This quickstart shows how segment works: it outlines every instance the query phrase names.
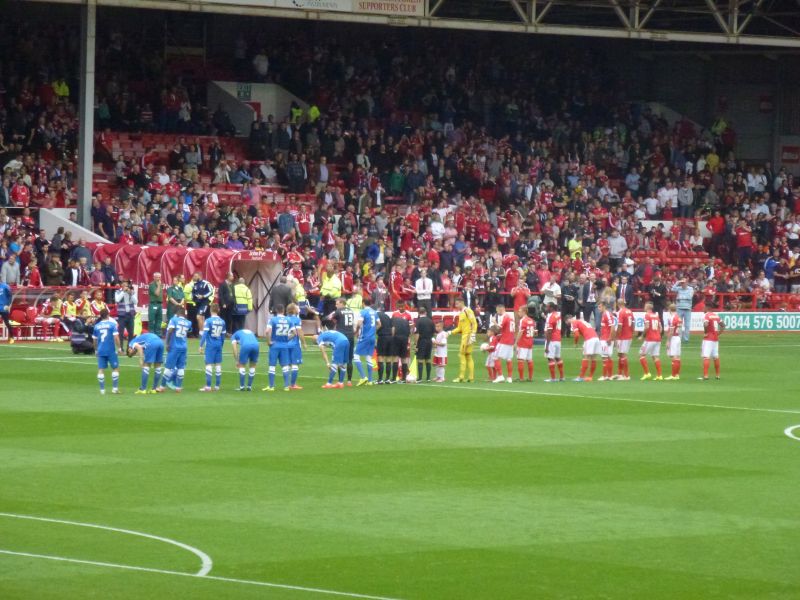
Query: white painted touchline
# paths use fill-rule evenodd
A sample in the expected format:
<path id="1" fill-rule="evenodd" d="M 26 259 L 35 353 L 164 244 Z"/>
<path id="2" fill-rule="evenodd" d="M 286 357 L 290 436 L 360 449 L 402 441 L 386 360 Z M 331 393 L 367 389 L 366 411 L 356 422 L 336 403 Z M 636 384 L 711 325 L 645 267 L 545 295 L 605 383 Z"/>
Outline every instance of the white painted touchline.
<path id="1" fill-rule="evenodd" d="M 184 577 L 249 585 L 305 592 L 370 600 L 397 600 L 399 599 L 385 597 L 308 587 L 232 578 L 210 575 L 201 575 L 197 573 L 192 573 L 103 562 L 68 558 L 64 557 L 5 550 L 0 549 L 0 554 L 5 555 L 17 556 L 101 567 Z"/>
<path id="2" fill-rule="evenodd" d="M 503 383 L 494 388 L 476 387 L 472 384 L 453 385 L 424 383 L 419 385 L 426 387 L 456 389 L 464 391 L 506 393 L 530 395 L 538 395 L 613 401 L 634 403 L 655 404 L 673 406 L 685 406 L 703 408 L 711 408 L 727 410 L 788 414 L 800 414 L 800 410 L 745 407 L 713 404 L 664 401 L 589 395 L 572 394 L 542 391 L 531 391 L 505 388 Z M 554 389 L 558 389 L 559 383 L 548 384 Z M 590 382 L 581 385 L 592 385 Z"/>
<path id="3" fill-rule="evenodd" d="M 154 540 L 175 546 L 187 551 L 193 554 L 199 558 L 201 562 L 201 568 L 194 575 L 201 577 L 207 575 L 211 570 L 213 566 L 213 561 L 206 553 L 194 547 L 172 539 L 136 531 L 95 524 L 34 516 L 0 512 L 0 517 L 54 523 L 110 531 Z"/>
<path id="4" fill-rule="evenodd" d="M 800 437 L 794 434 L 794 430 L 800 429 L 800 424 L 796 425 L 795 425 L 788 427 L 784 430 L 784 434 L 790 438 L 797 441 L 800 441 Z"/>

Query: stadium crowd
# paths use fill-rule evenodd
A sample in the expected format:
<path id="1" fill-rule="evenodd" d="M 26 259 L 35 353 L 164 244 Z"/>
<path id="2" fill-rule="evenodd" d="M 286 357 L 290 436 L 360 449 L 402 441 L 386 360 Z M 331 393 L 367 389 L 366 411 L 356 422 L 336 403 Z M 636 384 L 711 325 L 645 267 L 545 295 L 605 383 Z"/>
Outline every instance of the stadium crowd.
<path id="1" fill-rule="evenodd" d="M 164 69 L 145 54 L 127 62 L 131 41 L 112 34 L 100 47 L 100 94 L 96 117 L 101 128 L 182 132 L 164 165 L 152 154 L 128 161 L 118 156 L 113 168 L 119 187 L 112 198 L 96 192 L 91 203 L 94 231 L 118 243 L 278 251 L 313 302 L 331 285 L 342 295 L 370 295 L 376 307 L 409 300 L 446 308 L 457 295 L 490 312 L 500 301 L 519 306 L 532 293 L 561 304 L 565 313 L 583 312 L 598 323 L 592 306 L 603 297 L 623 295 L 634 307 L 648 297 L 661 304 L 679 281 L 687 280 L 699 301 L 736 309 L 738 297 L 718 294 L 755 293 L 763 305 L 772 293 L 800 292 L 800 191 L 785 169 L 737 161 L 735 132 L 722 115 L 706 130 L 684 119 L 670 127 L 664 119 L 623 96 L 624 84 L 598 54 L 576 49 L 535 50 L 524 64 L 514 59 L 519 48 L 509 41 L 456 47 L 433 39 L 424 61 L 400 36 L 383 36 L 377 52 L 364 52 L 374 41 L 368 38 L 346 45 L 340 37 L 309 41 L 304 52 L 288 52 L 283 41 L 271 47 L 241 39 L 234 50 L 235 68 L 256 70 L 256 77 L 302 89 L 311 104 L 307 111 L 295 105 L 288 116 L 265 115 L 251 125 L 246 159 L 227 158 L 218 143 L 204 147 L 192 134 L 229 134 L 220 114 L 203 119 L 207 126 L 178 126 L 180 110 L 163 87 L 158 98 L 141 104 L 126 85 L 131 70 Z M 75 43 L 65 29 L 35 29 L 0 78 L 0 164 L 4 169 L 0 194 L 0 280 L 10 285 L 114 284 L 114 278 L 93 262 L 85 244 L 62 233 L 47 241 L 27 206 L 67 205 L 71 202 L 77 122 L 74 101 Z M 219 189 L 241 184 L 238 202 L 222 202 Z M 150 109 L 146 119 L 118 118 L 131 112 L 117 103 Z M 285 187 L 286 194 L 268 194 L 265 185 Z M 51 65 L 50 55 L 64 56 L 61 64 Z M 699 221 L 705 221 L 711 238 L 703 236 Z M 673 256 L 689 257 L 675 265 Z"/>

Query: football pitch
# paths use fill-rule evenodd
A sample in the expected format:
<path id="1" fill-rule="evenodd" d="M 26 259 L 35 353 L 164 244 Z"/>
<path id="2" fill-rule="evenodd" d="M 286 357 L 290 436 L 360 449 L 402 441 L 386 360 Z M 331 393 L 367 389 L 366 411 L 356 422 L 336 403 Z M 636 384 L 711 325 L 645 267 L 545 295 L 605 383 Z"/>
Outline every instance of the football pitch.
<path id="1" fill-rule="evenodd" d="M 68 344 L 21 344 L 0 346 L 0 599 L 238 598 L 518 599 L 561 598 L 800 598 L 800 426 L 800 368 L 800 335 L 725 334 L 721 340 L 722 380 L 700 381 L 699 336 L 684 344 L 682 382 L 640 382 L 641 369 L 631 353 L 632 382 L 542 383 L 548 375 L 541 345 L 535 348 L 536 383 L 490 384 L 485 381 L 484 354 L 476 352 L 477 384 L 388 385 L 323 391 L 324 365 L 317 349 L 309 349 L 300 377 L 303 391 L 241 393 L 227 342 L 222 393 L 202 394 L 202 361 L 194 340 L 183 394 L 133 395 L 139 381 L 138 361 L 122 357 L 121 396 L 98 394 L 94 357 L 72 355 Z M 566 378 L 577 376 L 579 351 L 565 340 Z M 448 382 L 457 374 L 457 350 L 451 346 Z M 263 350 L 255 388 L 267 386 Z"/>

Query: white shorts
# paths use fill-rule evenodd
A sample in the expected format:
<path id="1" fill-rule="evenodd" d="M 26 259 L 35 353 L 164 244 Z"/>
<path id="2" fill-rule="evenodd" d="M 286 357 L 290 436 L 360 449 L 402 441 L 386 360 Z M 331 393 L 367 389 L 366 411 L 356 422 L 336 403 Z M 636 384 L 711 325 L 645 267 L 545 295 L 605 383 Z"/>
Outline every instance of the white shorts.
<path id="1" fill-rule="evenodd" d="M 561 341 L 551 341 L 548 345 L 546 355 L 547 359 L 554 360 L 561 359 Z"/>
<path id="2" fill-rule="evenodd" d="M 585 340 L 583 346 L 583 356 L 595 355 L 599 355 L 601 352 L 601 347 L 599 338 L 590 338 L 592 339 Z"/>
<path id="3" fill-rule="evenodd" d="M 668 350 L 667 354 L 671 357 L 681 357 L 681 336 L 671 336 L 669 342 Z"/>
<path id="4" fill-rule="evenodd" d="M 498 344 L 495 351 L 495 355 L 497 359 L 507 361 L 512 360 L 514 355 L 514 349 L 513 345 L 503 344 Z"/>
<path id="5" fill-rule="evenodd" d="M 648 356 L 659 357 L 661 350 L 661 342 L 649 341 L 645 341 L 642 345 L 640 349 L 640 356 Z"/>
<path id="6" fill-rule="evenodd" d="M 602 357 L 607 358 L 612 356 L 613 352 L 613 344 L 609 341 L 600 340 L 600 353 Z"/>
<path id="7" fill-rule="evenodd" d="M 712 341 L 702 340 L 701 353 L 702 358 L 719 358 L 719 341 Z"/>
<path id="8" fill-rule="evenodd" d="M 618 354 L 628 354 L 630 350 L 632 340 L 628 339 L 626 340 L 615 340 L 616 347 Z"/>
<path id="9" fill-rule="evenodd" d="M 533 348 L 521 348 L 517 347 L 517 359 L 525 361 L 531 361 L 533 356 Z"/>

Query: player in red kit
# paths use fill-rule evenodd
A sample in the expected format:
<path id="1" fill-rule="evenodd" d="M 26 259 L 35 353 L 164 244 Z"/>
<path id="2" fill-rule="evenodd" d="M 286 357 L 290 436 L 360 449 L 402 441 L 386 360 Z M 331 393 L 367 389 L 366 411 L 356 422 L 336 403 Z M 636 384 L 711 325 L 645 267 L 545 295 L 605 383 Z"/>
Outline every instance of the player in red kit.
<path id="1" fill-rule="evenodd" d="M 630 380 L 628 356 L 630 349 L 634 333 L 634 315 L 632 311 L 626 307 L 624 300 L 620 298 L 617 302 L 618 306 L 617 321 L 615 333 L 615 343 L 618 355 L 618 373 L 616 377 L 617 380 Z"/>
<path id="2" fill-rule="evenodd" d="M 645 304 L 644 331 L 644 341 L 640 350 L 640 362 L 643 368 L 644 373 L 640 380 L 647 380 L 652 378 L 648 365 L 648 356 L 652 357 L 656 369 L 657 375 L 654 380 L 658 381 L 663 380 L 660 358 L 661 341 L 663 326 L 658 314 L 653 311 L 653 304 L 649 302 Z"/>
<path id="3" fill-rule="evenodd" d="M 614 327 L 614 316 L 604 302 L 599 302 L 598 307 L 601 316 L 600 337 L 600 352 L 602 359 L 602 375 L 597 381 L 607 381 L 612 380 L 613 372 L 613 362 L 612 358 L 613 348 L 612 335 Z"/>
<path id="4" fill-rule="evenodd" d="M 536 325 L 534 320 L 527 313 L 527 308 L 524 306 L 520 308 L 518 313 L 521 318 L 518 326 L 518 330 L 516 339 L 517 353 L 517 366 L 520 381 L 524 380 L 524 367 L 527 362 L 528 381 L 532 381 L 534 372 L 533 355 L 533 347 L 536 330 Z"/>
<path id="5" fill-rule="evenodd" d="M 720 380 L 719 336 L 724 329 L 724 324 L 716 313 L 712 312 L 708 312 L 704 316 L 703 322 L 705 335 L 703 339 L 701 352 L 703 361 L 703 373 L 702 380 L 708 380 L 710 361 L 714 360 L 716 379 Z"/>
<path id="6" fill-rule="evenodd" d="M 671 359 L 672 367 L 670 376 L 665 378 L 665 380 L 680 380 L 681 356 L 681 338 L 682 324 L 683 320 L 677 312 L 676 304 L 672 303 L 668 307 L 669 312 L 668 323 L 668 355 Z"/>
<path id="7" fill-rule="evenodd" d="M 551 377 L 544 381 L 549 383 L 552 382 L 564 381 L 564 373 L 563 362 L 561 357 L 562 323 L 562 317 L 555 304 L 548 304 L 549 313 L 546 321 L 545 330 L 545 356 L 548 361 L 548 365 Z M 555 378 L 556 366 L 558 368 L 560 379 Z"/>
<path id="8" fill-rule="evenodd" d="M 497 324 L 500 329 L 498 336 L 498 343 L 495 352 L 495 383 L 512 382 L 514 346 L 515 340 L 515 319 L 513 314 L 506 312 L 506 307 L 502 304 L 496 305 Z M 504 379 L 502 373 L 502 361 L 505 361 L 506 365 L 507 378 Z"/>
<path id="9" fill-rule="evenodd" d="M 496 350 L 499 338 L 499 326 L 493 325 L 487 329 L 487 342 L 481 346 L 481 349 L 488 353 L 485 364 L 489 378 L 489 382 L 494 382 L 496 373 L 495 368 L 496 362 Z M 502 370 L 498 373 L 502 380 Z"/>
<path id="10" fill-rule="evenodd" d="M 600 341 L 593 327 L 587 322 L 572 316 L 567 316 L 566 321 L 570 326 L 574 336 L 575 345 L 577 345 L 579 338 L 583 337 L 584 341 L 583 346 L 583 356 L 580 373 L 579 377 L 572 380 L 576 382 L 587 381 L 592 381 L 596 369 L 597 357 L 600 353 Z M 586 370 L 591 366 L 590 375 L 586 377 Z"/>

